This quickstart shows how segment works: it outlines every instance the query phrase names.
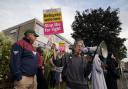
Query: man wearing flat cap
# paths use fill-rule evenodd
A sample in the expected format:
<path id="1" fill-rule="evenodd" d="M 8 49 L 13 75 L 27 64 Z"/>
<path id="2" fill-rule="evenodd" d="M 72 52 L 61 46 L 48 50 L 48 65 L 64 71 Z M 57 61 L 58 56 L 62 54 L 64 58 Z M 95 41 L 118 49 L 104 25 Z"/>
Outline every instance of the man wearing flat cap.
<path id="1" fill-rule="evenodd" d="M 36 39 L 38 36 L 34 30 L 28 29 L 30 30 L 27 30 L 24 34 L 24 36 L 22 40 L 18 41 L 17 42 L 13 44 L 11 51 L 11 55 L 10 66 L 11 71 L 14 81 L 14 89 L 33 89 L 34 85 L 34 77 L 37 71 L 37 66 L 38 68 L 37 62 L 38 62 L 37 58 L 37 54 L 35 49 L 32 44 L 33 44 Z"/>

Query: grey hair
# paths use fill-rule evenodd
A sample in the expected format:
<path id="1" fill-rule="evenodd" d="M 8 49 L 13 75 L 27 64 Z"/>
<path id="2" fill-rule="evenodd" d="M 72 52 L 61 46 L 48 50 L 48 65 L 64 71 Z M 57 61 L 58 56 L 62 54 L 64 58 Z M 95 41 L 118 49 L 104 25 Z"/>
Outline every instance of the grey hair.
<path id="1" fill-rule="evenodd" d="M 82 39 L 79 39 L 75 40 L 73 47 L 74 46 L 75 47 L 79 42 L 82 43 L 82 46 L 85 47 L 84 42 Z"/>

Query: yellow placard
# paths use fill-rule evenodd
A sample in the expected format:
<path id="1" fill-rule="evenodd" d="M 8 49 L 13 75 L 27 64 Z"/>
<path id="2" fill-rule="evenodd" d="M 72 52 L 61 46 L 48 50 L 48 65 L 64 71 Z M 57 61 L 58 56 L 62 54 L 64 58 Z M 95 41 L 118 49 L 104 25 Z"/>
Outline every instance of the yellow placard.
<path id="1" fill-rule="evenodd" d="M 60 8 L 56 8 L 58 9 L 54 9 L 44 10 L 44 16 L 43 14 L 44 22 L 45 23 L 57 22 L 61 22 L 62 21 L 62 17 Z"/>
<path id="2" fill-rule="evenodd" d="M 59 45 L 61 47 L 65 46 L 65 43 L 64 42 L 60 42 Z"/>
<path id="3" fill-rule="evenodd" d="M 61 22 L 62 21 L 62 17 L 60 12 L 54 12 L 52 13 L 48 13 L 44 14 L 44 23 L 55 22 Z"/>

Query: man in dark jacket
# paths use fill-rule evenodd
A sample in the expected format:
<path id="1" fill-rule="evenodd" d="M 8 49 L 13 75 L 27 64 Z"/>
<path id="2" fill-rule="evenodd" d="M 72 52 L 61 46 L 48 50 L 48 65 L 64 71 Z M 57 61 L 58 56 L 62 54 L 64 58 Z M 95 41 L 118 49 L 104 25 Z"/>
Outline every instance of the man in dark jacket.
<path id="1" fill-rule="evenodd" d="M 88 75 L 90 74 L 92 66 L 91 67 L 92 61 L 92 59 L 88 57 L 89 58 L 82 56 L 81 55 L 81 49 L 83 46 L 83 42 L 80 40 L 79 40 L 75 42 L 72 50 L 73 52 L 70 56 L 68 60 L 67 64 L 64 65 L 64 70 L 63 68 L 62 77 L 64 73 L 65 70 L 66 75 L 63 76 L 66 78 L 65 81 L 67 85 L 67 89 L 88 89 Z"/>
<path id="2" fill-rule="evenodd" d="M 16 43 L 13 44 L 11 51 L 11 56 L 10 67 L 11 71 L 14 81 L 14 88 L 17 89 L 33 89 L 34 85 L 34 77 L 37 71 L 37 65 L 38 67 L 37 62 L 38 62 L 37 59 L 37 54 L 35 49 L 32 44 L 33 44 L 36 39 L 39 36 L 34 32 L 36 31 L 34 31 L 30 29 L 31 30 L 28 30 L 24 33 L 25 37 L 21 40 L 16 42 Z"/>

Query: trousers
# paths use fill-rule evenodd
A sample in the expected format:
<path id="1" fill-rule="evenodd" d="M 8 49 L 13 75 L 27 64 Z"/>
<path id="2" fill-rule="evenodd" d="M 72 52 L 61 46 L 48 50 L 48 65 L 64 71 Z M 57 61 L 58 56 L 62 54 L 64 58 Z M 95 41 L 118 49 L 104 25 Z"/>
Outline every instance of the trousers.
<path id="1" fill-rule="evenodd" d="M 34 89 L 34 76 L 29 77 L 25 76 L 22 76 L 22 79 L 18 81 L 14 81 L 14 89 Z"/>

